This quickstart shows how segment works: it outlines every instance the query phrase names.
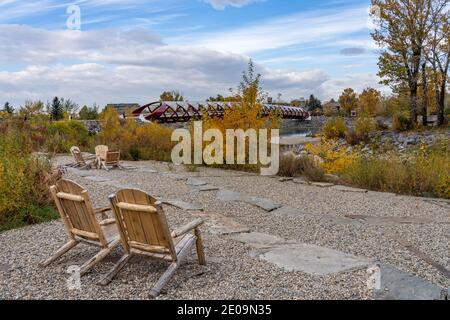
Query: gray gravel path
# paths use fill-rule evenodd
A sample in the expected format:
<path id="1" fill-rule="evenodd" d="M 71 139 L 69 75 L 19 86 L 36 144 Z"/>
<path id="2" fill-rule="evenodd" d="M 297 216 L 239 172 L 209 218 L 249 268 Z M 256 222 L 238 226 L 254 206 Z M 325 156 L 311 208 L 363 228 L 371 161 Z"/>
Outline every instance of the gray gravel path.
<path id="1" fill-rule="evenodd" d="M 449 254 L 450 208 L 443 202 L 432 202 L 419 198 L 372 192 L 365 193 L 349 192 L 300 184 L 290 181 L 281 182 L 277 179 L 246 173 L 206 168 L 201 168 L 196 172 L 187 172 L 185 168 L 152 161 L 124 163 L 138 169 L 106 171 L 91 170 L 81 176 L 70 170 L 66 177 L 85 186 L 96 206 L 108 205 L 107 196 L 118 190 L 121 185 L 131 185 L 158 197 L 202 204 L 205 211 L 185 211 L 166 205 L 165 209 L 172 230 L 200 216 L 207 220 L 203 228 L 205 248 L 208 262 L 207 266 L 197 266 L 194 254 L 183 265 L 158 299 L 371 299 L 372 293 L 366 286 L 367 278 L 366 267 L 325 276 L 316 276 L 300 272 L 288 272 L 271 263 L 249 256 L 250 248 L 227 234 L 215 232 L 217 219 L 231 221 L 252 231 L 276 236 L 286 240 L 322 246 L 388 264 L 445 288 L 450 287 L 450 280 L 395 240 L 399 236 L 450 270 Z M 135 257 L 109 286 L 103 287 L 96 284 L 121 256 L 122 249 L 118 248 L 82 279 L 82 289 L 73 291 L 67 288 L 67 267 L 85 261 L 96 253 L 96 248 L 80 245 L 48 268 L 42 269 L 36 265 L 64 243 L 66 237 L 60 220 L 48 223 L 0 233 L 0 299 L 147 299 L 149 290 L 164 270 L 166 265 Z M 217 199 L 217 190 L 203 191 L 185 183 L 190 176 L 210 185 L 256 197 L 264 198 L 283 205 L 298 209 L 300 215 L 278 215 L 244 202 L 227 202 Z M 426 218 L 428 223 L 378 224 L 349 222 L 348 215 L 358 215 L 374 217 L 409 217 Z M 67 163 L 71 159 L 60 156 L 59 163 Z M 105 183 L 104 178 L 117 183 Z"/>

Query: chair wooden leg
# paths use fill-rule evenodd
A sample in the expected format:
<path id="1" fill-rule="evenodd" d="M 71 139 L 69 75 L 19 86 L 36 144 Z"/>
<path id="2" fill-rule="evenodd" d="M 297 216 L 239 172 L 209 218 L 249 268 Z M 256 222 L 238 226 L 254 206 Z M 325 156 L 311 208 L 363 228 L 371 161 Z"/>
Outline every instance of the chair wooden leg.
<path id="1" fill-rule="evenodd" d="M 120 239 L 117 239 L 117 240 L 110 244 L 110 246 L 106 248 L 104 248 L 96 255 L 83 264 L 80 269 L 80 275 L 82 276 L 89 272 L 90 269 L 92 268 L 104 259 L 110 252 L 110 251 L 120 243 Z"/>
<path id="2" fill-rule="evenodd" d="M 199 229 L 195 229 L 196 243 L 196 248 L 198 260 L 198 262 L 200 265 L 204 265 L 206 264 L 206 260 L 204 252 L 203 242 L 201 233 Z"/>
<path id="3" fill-rule="evenodd" d="M 39 264 L 42 267 L 46 267 L 53 262 L 66 253 L 73 248 L 78 244 L 78 241 L 74 240 L 71 240 L 59 249 L 57 251 L 53 256 L 48 259 L 44 261 Z"/>
<path id="4" fill-rule="evenodd" d="M 150 297 L 155 298 L 159 295 L 161 291 L 173 276 L 179 267 L 180 265 L 187 255 L 191 251 L 194 244 L 194 240 L 184 246 L 178 254 L 177 257 L 177 262 L 173 262 L 166 271 L 160 278 L 153 288 L 151 289 L 150 293 Z"/>
<path id="5" fill-rule="evenodd" d="M 105 286 L 109 284 L 120 271 L 121 271 L 132 256 L 131 254 L 127 253 L 126 253 L 111 270 L 99 283 L 101 285 Z"/>
<path id="6" fill-rule="evenodd" d="M 173 276 L 177 270 L 179 266 L 179 264 L 178 263 L 172 263 L 166 271 L 160 278 L 153 288 L 151 289 L 150 293 L 150 297 L 155 298 L 159 295 L 161 291 Z"/>

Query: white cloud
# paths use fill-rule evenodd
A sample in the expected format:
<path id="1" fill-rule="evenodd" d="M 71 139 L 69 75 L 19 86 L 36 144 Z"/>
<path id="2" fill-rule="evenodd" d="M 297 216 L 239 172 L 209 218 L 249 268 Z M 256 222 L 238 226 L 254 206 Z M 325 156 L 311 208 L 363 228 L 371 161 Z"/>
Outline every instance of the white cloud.
<path id="1" fill-rule="evenodd" d="M 236 7 L 239 8 L 250 4 L 255 2 L 264 1 L 262 0 L 203 0 L 203 2 L 210 4 L 214 9 L 219 10 L 223 10 L 228 6 Z"/>
<path id="2" fill-rule="evenodd" d="M 165 45 L 160 38 L 144 29 L 120 30 L 72 31 L 65 30 L 51 31 L 16 25 L 0 25 L 0 64 L 26 64 L 24 68 L 17 70 L 0 71 L 0 100 L 7 100 L 19 105 L 29 99 L 37 99 L 46 100 L 56 95 L 67 97 L 84 104 L 98 103 L 105 104 L 110 102 L 131 101 L 142 103 L 157 99 L 161 91 L 168 89 L 179 89 L 193 100 L 202 99 L 218 93 L 227 94 L 228 88 L 236 86 L 240 79 L 242 71 L 246 69 L 249 57 L 244 55 L 198 47 Z M 273 94 L 284 90 L 292 93 L 294 97 L 320 87 L 329 78 L 324 71 L 316 70 L 302 72 L 294 70 L 273 70 L 257 63 L 257 71 L 263 74 L 264 88 Z"/>
<path id="3" fill-rule="evenodd" d="M 275 49 L 283 48 L 295 45 L 303 45 L 311 43 L 321 43 L 322 44 L 333 43 L 337 41 L 343 41 L 351 35 L 364 30 L 368 30 L 366 25 L 367 13 L 367 7 L 356 7 L 358 8 L 344 9 L 339 11 L 333 10 L 326 10 L 302 12 L 286 16 L 269 19 L 248 25 L 237 29 L 224 31 L 223 32 L 197 33 L 191 36 L 175 37 L 168 40 L 169 43 L 196 45 L 218 50 L 237 52 L 246 54 Z"/>

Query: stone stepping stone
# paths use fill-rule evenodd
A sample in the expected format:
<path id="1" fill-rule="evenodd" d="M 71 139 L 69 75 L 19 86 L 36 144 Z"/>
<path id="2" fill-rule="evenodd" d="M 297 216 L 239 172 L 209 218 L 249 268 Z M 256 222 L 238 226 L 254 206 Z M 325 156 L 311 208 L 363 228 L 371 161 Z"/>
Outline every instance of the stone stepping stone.
<path id="1" fill-rule="evenodd" d="M 346 186 L 336 185 L 330 188 L 337 191 L 345 192 L 362 193 L 368 193 L 368 190 L 356 188 L 348 187 Z"/>
<path id="2" fill-rule="evenodd" d="M 217 213 L 209 213 L 207 214 L 209 229 L 209 233 L 219 235 L 228 235 L 246 233 L 250 232 L 249 228 L 238 223 L 233 219 Z"/>
<path id="3" fill-rule="evenodd" d="M 272 214 L 283 217 L 287 217 L 294 218 L 301 217 L 310 216 L 327 221 L 334 224 L 343 225 L 347 225 L 360 226 L 363 224 L 358 221 L 353 219 L 337 216 L 329 214 L 330 215 L 324 214 L 317 214 L 307 213 L 299 209 L 288 206 L 284 206 L 276 210 L 272 211 Z"/>
<path id="4" fill-rule="evenodd" d="M 324 247 L 310 244 L 292 244 L 282 245 L 263 251 L 258 258 L 274 264 L 287 271 L 298 271 L 313 275 L 322 276 L 344 272 L 364 267 L 371 264 L 371 260 Z"/>
<path id="5" fill-rule="evenodd" d="M 311 185 L 314 186 L 324 188 L 332 187 L 335 185 L 332 183 L 328 183 L 316 182 L 312 182 Z"/>
<path id="6" fill-rule="evenodd" d="M 295 208 L 288 206 L 284 206 L 282 207 L 277 209 L 273 211 L 272 210 L 272 214 L 285 217 L 297 217 L 301 216 L 310 215 L 310 214 L 304 212 L 296 208 Z"/>
<path id="7" fill-rule="evenodd" d="M 161 172 L 163 173 L 159 173 L 163 176 L 171 178 L 177 181 L 186 181 L 188 178 L 182 175 L 174 173 L 168 172 Z"/>
<path id="8" fill-rule="evenodd" d="M 165 204 L 173 206 L 186 211 L 203 211 L 204 209 L 202 205 L 198 204 L 189 203 L 184 201 L 179 200 L 163 199 L 160 201 Z"/>
<path id="9" fill-rule="evenodd" d="M 239 234 L 232 236 L 233 240 L 244 243 L 248 245 L 253 248 L 260 249 L 269 248 L 281 245 L 286 244 L 286 240 L 279 237 L 267 234 L 255 232 L 250 232 L 252 233 L 247 233 Z"/>
<path id="10" fill-rule="evenodd" d="M 154 169 L 148 168 L 141 168 L 143 167 L 139 168 L 138 167 L 137 171 L 145 173 L 158 173 L 158 171 Z"/>
<path id="11" fill-rule="evenodd" d="M 96 182 L 111 182 L 111 179 L 105 177 L 95 176 L 90 176 L 86 177 L 86 179 Z"/>
<path id="12" fill-rule="evenodd" d="M 347 218 L 356 220 L 362 223 L 370 225 L 385 226 L 397 225 L 408 224 L 415 224 L 419 225 L 424 224 L 438 223 L 441 224 L 446 223 L 450 223 L 450 222 L 446 221 L 434 221 L 433 219 L 418 217 L 399 217 L 391 216 L 379 217 L 375 216 L 353 215 L 346 215 Z"/>
<path id="13" fill-rule="evenodd" d="M 137 189 L 139 188 L 135 188 L 137 187 L 130 184 L 123 184 L 119 182 L 115 181 L 106 181 L 104 182 L 99 183 L 106 186 L 108 186 L 113 187 L 119 189 Z"/>
<path id="14" fill-rule="evenodd" d="M 220 189 L 217 195 L 217 199 L 227 202 L 243 202 L 254 205 L 268 212 L 271 212 L 283 206 L 276 203 L 271 200 L 257 197 L 254 197 L 224 189 Z"/>
<path id="15" fill-rule="evenodd" d="M 283 178 L 279 178 L 279 182 L 287 182 L 292 181 L 295 179 L 291 177 L 281 177 Z"/>
<path id="16" fill-rule="evenodd" d="M 381 280 L 381 287 L 374 290 L 374 298 L 377 300 L 439 300 L 443 298 L 443 288 L 406 272 L 397 269 L 391 266 L 380 264 Z"/>
<path id="17" fill-rule="evenodd" d="M 208 184 L 207 182 L 194 178 L 188 178 L 186 184 L 190 186 L 196 186 L 194 187 L 204 186 Z"/>
<path id="18" fill-rule="evenodd" d="M 196 191 L 205 192 L 212 191 L 216 191 L 220 189 L 221 188 L 211 185 L 203 185 L 205 186 L 194 187 Z"/>

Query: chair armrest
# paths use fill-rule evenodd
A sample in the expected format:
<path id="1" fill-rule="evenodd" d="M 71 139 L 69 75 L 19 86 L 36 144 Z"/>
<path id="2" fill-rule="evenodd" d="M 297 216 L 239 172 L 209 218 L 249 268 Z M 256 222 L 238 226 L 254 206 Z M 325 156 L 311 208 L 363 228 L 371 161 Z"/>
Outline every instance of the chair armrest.
<path id="1" fill-rule="evenodd" d="M 198 227 L 204 223 L 203 219 L 200 218 L 172 232 L 171 236 L 174 238 L 176 238 L 186 234 L 187 233 L 198 228 Z"/>

